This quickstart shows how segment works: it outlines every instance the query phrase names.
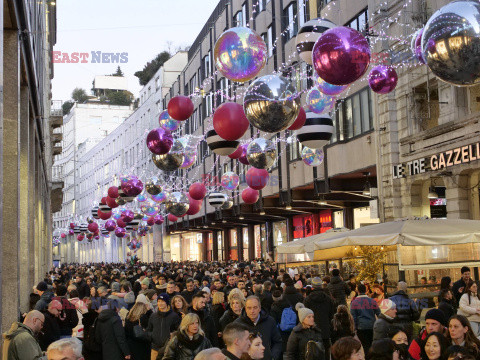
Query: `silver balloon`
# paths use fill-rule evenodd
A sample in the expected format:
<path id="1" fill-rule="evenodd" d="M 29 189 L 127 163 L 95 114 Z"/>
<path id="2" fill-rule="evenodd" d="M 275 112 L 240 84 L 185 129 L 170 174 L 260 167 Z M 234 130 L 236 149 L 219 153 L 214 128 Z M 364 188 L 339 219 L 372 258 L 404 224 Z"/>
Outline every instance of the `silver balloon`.
<path id="1" fill-rule="evenodd" d="M 182 165 L 184 161 L 184 148 L 182 144 L 179 140 L 175 140 L 173 145 L 169 152 L 163 155 L 159 155 L 153 154 L 152 159 L 155 165 L 161 170 L 168 172 L 174 171 L 178 169 Z"/>
<path id="2" fill-rule="evenodd" d="M 178 217 L 185 215 L 189 208 L 189 200 L 186 194 L 182 192 L 171 192 L 168 196 L 165 202 L 165 207 L 166 211 Z"/>
<path id="3" fill-rule="evenodd" d="M 232 208 L 233 206 L 233 200 L 229 199 L 221 206 L 222 211 L 223 210 L 227 210 Z"/>
<path id="4" fill-rule="evenodd" d="M 248 88 L 244 97 L 244 111 L 249 122 L 255 127 L 265 132 L 274 133 L 284 130 L 291 126 L 298 116 L 300 108 L 300 99 L 295 88 L 289 80 L 283 77 L 275 75 L 268 75 L 256 79 Z"/>
<path id="5" fill-rule="evenodd" d="M 277 151 L 275 143 L 270 140 L 267 140 L 263 138 L 257 138 L 250 143 L 247 148 L 247 157 L 249 164 L 258 169 L 266 169 L 271 167 L 274 163 L 277 157 Z"/>
<path id="6" fill-rule="evenodd" d="M 442 80 L 457 86 L 470 86 L 480 83 L 480 2 L 471 0 L 454 1 L 444 6 L 432 15 L 425 26 L 422 38 L 422 45 L 423 56 L 433 73 Z"/>
<path id="7" fill-rule="evenodd" d="M 148 194 L 153 195 L 158 195 L 161 191 L 162 193 L 162 188 L 160 184 L 160 182 L 158 178 L 154 177 L 146 182 L 145 185 L 145 189 Z"/>

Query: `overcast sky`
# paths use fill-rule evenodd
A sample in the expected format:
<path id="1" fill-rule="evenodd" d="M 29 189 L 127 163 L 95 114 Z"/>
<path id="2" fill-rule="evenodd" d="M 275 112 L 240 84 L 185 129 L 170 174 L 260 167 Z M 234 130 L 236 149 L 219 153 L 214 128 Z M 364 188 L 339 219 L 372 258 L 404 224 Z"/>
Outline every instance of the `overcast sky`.
<path id="1" fill-rule="evenodd" d="M 191 45 L 219 1 L 217 0 L 57 0 L 57 43 L 53 49 L 70 55 L 74 52 L 90 54 L 86 63 L 54 63 L 53 100 L 68 100 L 74 87 L 81 87 L 89 92 L 95 75 L 105 75 L 113 73 L 119 64 L 127 77 L 130 90 L 137 97 L 141 87 L 133 74 L 140 69 L 158 53 L 167 49 L 170 41 L 172 49 Z M 91 51 L 100 51 L 104 53 L 128 53 L 128 63 L 92 63 Z"/>

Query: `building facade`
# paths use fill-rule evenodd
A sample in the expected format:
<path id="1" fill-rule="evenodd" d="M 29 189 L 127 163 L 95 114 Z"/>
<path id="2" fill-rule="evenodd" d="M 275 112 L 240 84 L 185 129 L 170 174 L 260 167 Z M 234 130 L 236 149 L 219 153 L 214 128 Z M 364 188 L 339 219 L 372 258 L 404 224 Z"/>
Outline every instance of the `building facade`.
<path id="1" fill-rule="evenodd" d="M 51 53 L 56 40 L 56 9 L 53 2 L 39 1 L 34 2 L 22 1 L 4 1 L 1 11 L 2 26 L 0 57 L 2 63 L 0 121 L 1 157 L 0 185 L 0 285 L 0 327 L 2 332 L 8 330 L 13 322 L 18 320 L 19 315 L 28 310 L 29 295 L 33 286 L 43 279 L 51 265 L 51 213 L 53 209 L 58 209 L 61 203 L 57 198 L 64 184 L 52 181 L 51 170 L 54 153 L 59 151 L 61 117 L 51 108 L 51 80 L 54 74 Z"/>

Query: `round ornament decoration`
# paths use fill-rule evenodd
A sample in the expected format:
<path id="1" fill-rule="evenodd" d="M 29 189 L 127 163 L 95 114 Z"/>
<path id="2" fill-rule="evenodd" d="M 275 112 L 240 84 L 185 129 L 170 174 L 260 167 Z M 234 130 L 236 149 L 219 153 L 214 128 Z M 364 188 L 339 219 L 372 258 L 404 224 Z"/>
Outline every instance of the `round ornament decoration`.
<path id="1" fill-rule="evenodd" d="M 159 225 L 163 224 L 164 220 L 164 217 L 161 215 L 159 214 L 154 217 L 154 221 L 156 225 Z"/>
<path id="2" fill-rule="evenodd" d="M 77 236 L 77 240 L 79 241 L 83 241 L 85 237 L 83 234 L 81 234 Z"/>
<path id="3" fill-rule="evenodd" d="M 104 203 L 99 203 L 99 206 L 97 211 L 97 215 L 99 214 L 99 210 L 100 211 L 104 213 L 111 212 L 112 210 L 113 209 L 109 207 L 106 203 L 106 202 Z"/>
<path id="4" fill-rule="evenodd" d="M 113 209 L 118 207 L 119 206 L 117 202 L 118 198 L 112 198 L 109 196 L 107 196 L 106 203 L 107 206 Z"/>
<path id="5" fill-rule="evenodd" d="M 132 211 L 128 209 L 124 209 L 122 212 L 122 219 L 125 223 L 129 223 L 130 222 L 134 219 L 135 215 L 136 214 Z"/>
<path id="6" fill-rule="evenodd" d="M 79 229 L 81 233 L 86 233 L 88 229 L 88 225 L 87 223 L 83 223 L 79 225 Z"/>
<path id="7" fill-rule="evenodd" d="M 61 233 L 60 235 L 62 239 L 65 238 L 66 238 L 66 234 L 65 233 Z"/>
<path id="8" fill-rule="evenodd" d="M 331 117 L 327 114 L 316 114 L 312 112 L 307 112 L 307 118 L 304 126 L 299 130 L 298 130 L 296 135 L 297 139 L 302 145 L 313 149 L 317 149 L 321 148 L 329 142 L 331 138 L 334 131 L 333 121 Z"/>
<path id="9" fill-rule="evenodd" d="M 309 111 L 319 114 L 331 112 L 335 106 L 335 98 L 331 96 L 326 95 L 319 91 L 318 87 L 314 87 L 308 91 L 306 99 L 306 103 Z"/>
<path id="10" fill-rule="evenodd" d="M 299 30 L 296 37 L 296 48 L 300 58 L 304 61 L 310 65 L 312 65 L 312 50 L 316 42 L 324 32 L 338 26 L 329 20 L 321 18 L 317 18 L 309 21 L 304 24 Z"/>
<path id="11" fill-rule="evenodd" d="M 303 147 L 302 154 L 301 152 L 302 159 L 305 164 L 309 166 L 314 166 L 312 167 L 318 166 L 322 164 L 324 159 L 324 153 L 322 149 L 312 149 L 307 147 Z"/>
<path id="12" fill-rule="evenodd" d="M 112 213 L 111 211 L 108 212 L 104 212 L 100 210 L 98 210 L 98 215 L 101 220 L 107 220 L 111 217 Z"/>
<path id="13" fill-rule="evenodd" d="M 329 84 L 315 73 L 315 84 L 319 91 L 324 94 L 330 96 L 335 96 L 340 94 L 348 88 L 350 86 L 346 85 L 341 86 Z"/>
<path id="14" fill-rule="evenodd" d="M 126 235 L 126 231 L 125 228 L 119 227 L 118 226 L 115 230 L 115 236 L 120 237 L 118 238 L 122 238 Z"/>
<path id="15" fill-rule="evenodd" d="M 98 219 L 99 219 L 98 213 L 99 207 L 100 206 L 94 206 L 91 211 L 93 218 Z"/>
<path id="16" fill-rule="evenodd" d="M 349 85 L 364 75 L 368 68 L 371 55 L 369 43 L 366 39 L 360 32 L 349 27 L 339 26 L 324 32 L 323 34 L 314 45 L 312 55 L 314 68 L 318 75 L 324 80 L 333 85 Z"/>
<path id="17" fill-rule="evenodd" d="M 213 192 L 215 193 L 211 193 L 208 197 L 208 202 L 211 206 L 215 208 L 219 208 L 228 200 L 228 196 L 226 194 L 218 192 Z"/>
<path id="18" fill-rule="evenodd" d="M 373 68 L 370 72 L 368 82 L 370 87 L 373 92 L 380 94 L 387 94 L 394 90 L 397 84 L 398 80 L 398 76 L 396 71 L 393 67 L 382 65 L 378 65 Z"/>
<path id="19" fill-rule="evenodd" d="M 178 217 L 185 215 L 188 211 L 190 202 L 186 194 L 182 192 L 171 192 L 167 197 L 165 204 L 165 210 L 170 213 Z"/>
<path id="20" fill-rule="evenodd" d="M 167 154 L 170 150 L 173 144 L 173 138 L 170 132 L 165 130 L 162 128 L 158 128 L 150 131 L 147 136 L 146 141 L 147 146 L 150 151 L 154 154 L 160 155 Z"/>
<path id="21" fill-rule="evenodd" d="M 222 33 L 215 43 L 214 52 L 214 59 L 216 67 L 220 73 L 230 80 L 240 82 L 245 82 L 254 78 L 262 70 L 266 63 L 268 54 L 266 43 L 256 32 L 249 28 L 245 27 L 235 27 L 229 29 Z"/>
<path id="22" fill-rule="evenodd" d="M 156 195 L 151 195 L 151 199 L 156 202 L 159 203 L 163 203 L 167 198 L 167 193 L 164 191 L 163 191 Z"/>
<path id="23" fill-rule="evenodd" d="M 233 141 L 226 140 L 220 137 L 215 130 L 211 130 L 206 133 L 206 140 L 207 144 L 211 151 L 218 155 L 223 156 L 227 156 L 232 154 L 238 149 L 240 142 L 235 140 Z"/>
<path id="24" fill-rule="evenodd" d="M 221 184 L 224 189 L 229 190 L 233 190 L 237 188 L 240 182 L 240 179 L 238 175 L 233 172 L 229 171 L 224 173 L 221 178 Z"/>
<path id="25" fill-rule="evenodd" d="M 275 75 L 266 75 L 255 80 L 248 88 L 244 97 L 244 111 L 247 118 L 252 125 L 262 131 L 270 133 L 275 133 L 286 129 L 294 123 L 298 116 L 300 107 L 300 99 L 293 84 L 287 79 L 281 76 Z"/>
<path id="26" fill-rule="evenodd" d="M 175 140 L 173 145 L 168 154 L 162 155 L 157 155 L 153 154 L 152 159 L 157 168 L 166 172 L 176 171 L 184 162 L 185 157 L 184 152 L 184 148 L 182 144 L 179 140 Z"/>
<path id="27" fill-rule="evenodd" d="M 121 218 L 116 221 L 117 225 L 117 227 L 125 228 L 127 225 L 127 223 Z"/>
<path id="28" fill-rule="evenodd" d="M 300 110 L 296 120 L 295 121 L 288 129 L 289 130 L 297 130 L 301 128 L 305 123 L 306 117 L 306 113 L 302 106 L 301 108 L 300 106 Z"/>
<path id="29" fill-rule="evenodd" d="M 119 209 L 114 209 L 112 212 L 112 217 L 116 220 L 120 219 L 121 217 L 121 210 Z"/>
<path id="30" fill-rule="evenodd" d="M 255 190 L 260 190 L 264 188 L 267 184 L 268 183 L 269 175 L 268 171 L 264 169 L 259 169 L 252 167 L 247 171 L 246 176 L 246 182 L 249 187 Z"/>
<path id="31" fill-rule="evenodd" d="M 79 226 L 75 226 L 73 230 L 74 232 L 74 234 L 79 234 L 81 233 L 80 228 Z"/>
<path id="32" fill-rule="evenodd" d="M 189 200 L 189 208 L 187 212 L 185 213 L 188 215 L 194 215 L 198 213 L 201 210 L 202 206 L 202 201 L 193 199 L 188 193 L 187 196 Z"/>
<path id="33" fill-rule="evenodd" d="M 196 146 L 192 137 L 183 137 L 178 139 L 182 144 L 184 148 L 184 160 L 181 166 L 180 167 L 181 169 L 185 169 L 191 167 L 195 162 L 197 158 L 197 153 Z"/>
<path id="34" fill-rule="evenodd" d="M 179 128 L 180 123 L 176 120 L 170 117 L 167 110 L 164 110 L 159 116 L 159 124 L 161 128 L 167 131 L 172 132 L 173 132 Z"/>
<path id="35" fill-rule="evenodd" d="M 194 105 L 192 101 L 189 97 L 179 95 L 169 100 L 167 107 L 168 113 L 172 119 L 179 121 L 183 121 L 188 119 L 193 113 L 194 109 Z"/>
<path id="36" fill-rule="evenodd" d="M 249 187 L 247 187 L 247 188 L 243 190 L 241 196 L 243 200 L 246 204 L 253 204 L 257 202 L 259 198 L 259 191 L 251 188 Z"/>
<path id="37" fill-rule="evenodd" d="M 205 197 L 207 190 L 204 184 L 199 182 L 192 184 L 189 188 L 189 195 L 193 198 L 191 199 L 199 200 L 203 200 L 204 196 Z"/>
<path id="38" fill-rule="evenodd" d="M 221 207 L 222 210 L 228 210 L 232 208 L 234 204 L 233 200 L 229 198 Z"/>
<path id="39" fill-rule="evenodd" d="M 74 235 L 74 230 L 73 229 L 69 229 L 68 234 L 70 235 Z"/>
<path id="40" fill-rule="evenodd" d="M 216 110 L 213 116 L 213 127 L 217 134 L 222 138 L 229 141 L 234 141 L 240 139 L 245 133 L 249 127 L 249 122 L 245 115 L 242 105 L 232 102 L 228 102 L 220 105 Z"/>
<path id="41" fill-rule="evenodd" d="M 425 64 L 425 60 L 423 57 L 421 42 L 423 34 L 424 28 L 421 28 L 415 32 L 412 38 L 411 45 L 411 50 L 413 54 L 418 60 L 420 63 Z"/>
<path id="42" fill-rule="evenodd" d="M 243 144 L 245 145 L 241 145 L 242 153 L 240 157 L 238 159 L 240 162 L 241 163 L 245 165 L 249 165 L 248 159 L 247 156 L 247 152 L 248 144 Z"/>
<path id="43" fill-rule="evenodd" d="M 140 203 L 146 202 L 145 201 L 149 198 L 144 194 L 146 193 L 142 193 L 140 194 L 136 197 L 136 201 Z"/>
<path id="44" fill-rule="evenodd" d="M 143 202 L 140 208 L 142 213 L 148 216 L 155 216 L 160 210 L 160 205 L 152 200 L 148 200 L 148 201 Z"/>
<path id="45" fill-rule="evenodd" d="M 141 180 L 137 178 L 132 178 L 125 182 L 122 182 L 121 187 L 122 190 L 127 197 L 135 197 L 140 194 L 143 190 L 143 184 Z"/>
<path id="46" fill-rule="evenodd" d="M 126 202 L 125 198 L 121 197 L 119 197 L 115 199 L 115 201 L 118 206 L 122 206 L 126 204 Z"/>
<path id="47" fill-rule="evenodd" d="M 262 138 L 257 138 L 250 143 L 247 148 L 247 159 L 249 164 L 258 169 L 266 169 L 271 167 L 274 163 L 277 158 L 277 148 L 275 143 L 269 140 Z"/>
<path id="48" fill-rule="evenodd" d="M 480 2 L 472 0 L 463 0 L 459 1 L 453 1 L 442 7 L 431 16 L 424 28 L 421 44 L 424 58 L 428 66 L 437 77 L 446 82 L 458 86 L 471 86 L 480 83 L 480 48 L 479 44 L 480 40 Z"/>
<path id="49" fill-rule="evenodd" d="M 176 216 L 172 214 L 168 214 L 167 218 L 169 221 L 170 222 L 175 222 L 178 220 L 178 216 L 177 218 Z"/>
<path id="50" fill-rule="evenodd" d="M 229 158 L 234 159 L 238 159 L 242 156 L 243 150 L 243 148 L 239 146 L 232 154 L 228 155 Z"/>
<path id="51" fill-rule="evenodd" d="M 162 188 L 160 184 L 160 182 L 158 178 L 154 177 L 146 182 L 145 185 L 145 190 L 148 194 L 152 195 L 156 195 L 162 192 Z"/>
<path id="52" fill-rule="evenodd" d="M 109 220 L 105 223 L 104 227 L 108 232 L 113 231 L 116 229 L 116 222 L 113 220 Z"/>
<path id="53" fill-rule="evenodd" d="M 155 222 L 154 217 L 150 217 L 145 221 L 147 221 L 147 225 L 152 226 L 156 223 Z"/>
<path id="54" fill-rule="evenodd" d="M 99 229 L 99 225 L 97 223 L 93 222 L 89 224 L 88 223 L 87 229 L 92 233 L 94 233 L 98 231 Z"/>

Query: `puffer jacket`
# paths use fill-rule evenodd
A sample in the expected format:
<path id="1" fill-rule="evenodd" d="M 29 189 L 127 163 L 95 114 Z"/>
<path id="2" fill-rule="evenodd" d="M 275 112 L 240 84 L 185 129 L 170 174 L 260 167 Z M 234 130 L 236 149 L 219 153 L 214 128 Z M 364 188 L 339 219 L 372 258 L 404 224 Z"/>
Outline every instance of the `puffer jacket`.
<path id="1" fill-rule="evenodd" d="M 397 323 L 403 324 L 404 323 L 410 323 L 419 319 L 420 315 L 417 306 L 413 300 L 409 298 L 409 297 L 404 291 L 400 290 L 392 295 L 389 299 L 395 303 L 397 311 L 395 321 Z"/>
<path id="2" fill-rule="evenodd" d="M 191 341 L 188 336 L 182 331 L 178 331 L 172 338 L 168 343 L 162 358 L 161 353 L 157 356 L 157 360 L 163 359 L 164 360 L 193 360 L 196 355 L 201 351 L 212 347 L 211 343 L 205 336 L 198 334 L 195 335 Z"/>
<path id="3" fill-rule="evenodd" d="M 33 331 L 27 326 L 21 323 L 17 322 L 12 324 L 11 328 L 7 332 L 3 334 L 4 341 L 2 349 L 2 360 L 6 360 L 27 359 L 31 360 L 43 358 L 43 354 L 39 344 L 36 340 Z"/>
<path id="4" fill-rule="evenodd" d="M 480 316 L 477 312 L 477 309 L 480 309 L 480 299 L 476 296 L 469 295 L 465 293 L 461 297 L 459 303 L 459 308 L 457 314 L 465 316 L 470 321 L 476 322 L 480 322 Z"/>
<path id="5" fill-rule="evenodd" d="M 39 311 L 43 311 L 47 310 L 49 304 L 54 296 L 54 295 L 51 291 L 47 290 L 42 294 L 40 298 L 35 305 L 35 307 L 34 309 Z"/>
<path id="6" fill-rule="evenodd" d="M 101 344 L 102 350 L 102 359 L 123 360 L 128 355 L 130 355 L 130 351 L 128 347 L 123 326 L 122 325 L 122 320 L 114 309 L 105 309 L 100 312 L 97 319 L 95 330 L 95 338 L 97 342 Z"/>
<path id="7" fill-rule="evenodd" d="M 322 342 L 322 334 L 320 328 L 316 327 L 306 329 L 300 324 L 296 325 L 290 335 L 287 342 L 286 351 L 284 355 L 283 360 L 304 360 L 306 351 L 307 343 L 311 340 L 315 341 Z M 323 359 L 316 359 L 319 360 L 325 360 Z"/>
<path id="8" fill-rule="evenodd" d="M 306 298 L 304 303 L 306 308 L 311 309 L 314 313 L 315 323 L 320 327 L 322 335 L 324 339 L 329 339 L 331 335 L 331 329 L 330 325 L 334 315 L 335 311 L 335 307 L 334 300 L 326 293 L 321 289 L 315 289 Z"/>
<path id="9" fill-rule="evenodd" d="M 165 347 L 170 337 L 171 333 L 177 330 L 181 320 L 178 314 L 169 309 L 167 312 L 162 312 L 158 311 L 152 314 L 149 319 L 148 324 L 147 331 L 149 335 L 150 339 L 152 343 L 152 349 L 158 351 L 162 351 Z"/>
<path id="10" fill-rule="evenodd" d="M 394 323 L 394 319 L 389 318 L 384 315 L 385 314 L 379 314 L 378 318 L 374 324 L 373 331 L 373 341 L 385 338 L 388 336 L 388 332 Z"/>
<path id="11" fill-rule="evenodd" d="M 336 301 L 338 303 L 335 305 L 346 305 L 346 298 L 350 293 L 350 287 L 344 282 L 340 276 L 333 276 L 330 282 L 327 287 Z"/>
<path id="12" fill-rule="evenodd" d="M 223 332 L 224 328 L 229 324 L 236 320 L 239 316 L 230 309 L 226 310 L 228 311 L 225 311 L 221 318 L 220 317 L 219 324 L 220 328 L 218 330 Z"/>

